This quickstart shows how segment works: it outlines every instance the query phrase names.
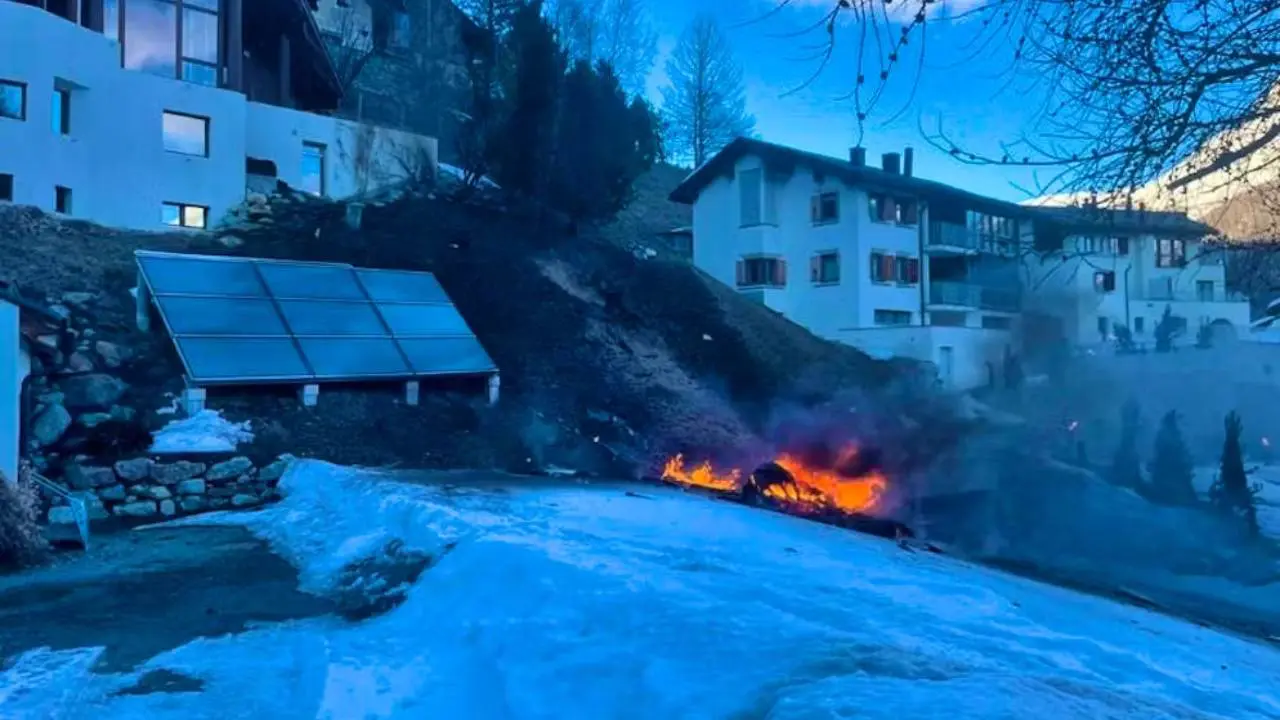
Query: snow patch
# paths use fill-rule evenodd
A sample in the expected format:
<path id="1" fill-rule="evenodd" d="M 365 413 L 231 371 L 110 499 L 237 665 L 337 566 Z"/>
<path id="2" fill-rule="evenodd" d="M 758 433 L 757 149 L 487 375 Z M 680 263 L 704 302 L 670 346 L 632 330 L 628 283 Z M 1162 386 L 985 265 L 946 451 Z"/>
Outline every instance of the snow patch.
<path id="1" fill-rule="evenodd" d="M 466 174 L 465 170 L 459 167 L 445 163 L 438 163 L 438 170 L 452 177 L 461 182 L 465 180 Z M 479 178 L 479 186 L 490 189 L 499 189 L 499 185 L 487 176 Z"/>
<path id="2" fill-rule="evenodd" d="M 254 438 L 248 421 L 237 423 L 226 420 L 217 410 L 205 409 L 189 417 L 172 421 L 154 433 L 150 452 L 157 454 L 194 453 L 219 453 L 234 452 L 241 443 L 251 442 Z"/>

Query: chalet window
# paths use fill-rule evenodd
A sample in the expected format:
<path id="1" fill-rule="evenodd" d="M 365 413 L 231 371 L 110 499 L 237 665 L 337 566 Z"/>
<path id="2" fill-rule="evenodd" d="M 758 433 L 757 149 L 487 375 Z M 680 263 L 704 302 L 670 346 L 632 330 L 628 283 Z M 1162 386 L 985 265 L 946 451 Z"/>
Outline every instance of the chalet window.
<path id="1" fill-rule="evenodd" d="M 736 275 L 736 286 L 743 287 L 765 286 L 770 287 L 785 287 L 786 281 L 786 261 L 780 258 L 766 257 L 751 257 L 742 259 L 737 262 Z"/>
<path id="2" fill-rule="evenodd" d="M 833 251 L 815 255 L 811 260 L 811 281 L 819 284 L 834 284 L 839 282 L 840 278 L 839 256 L 837 252 Z"/>
<path id="3" fill-rule="evenodd" d="M 203 229 L 207 228 L 208 212 L 208 207 L 183 203 L 165 202 L 162 206 L 162 221 L 165 225 L 198 229 Z"/>
<path id="4" fill-rule="evenodd" d="M 14 195 L 14 178 L 12 174 L 8 174 L 0 173 L 0 202 L 12 202 Z"/>
<path id="5" fill-rule="evenodd" d="M 1094 273 L 1094 287 L 1097 292 L 1102 293 L 1114 292 L 1116 285 L 1116 280 L 1114 271 L 1098 271 Z"/>
<path id="6" fill-rule="evenodd" d="M 896 215 L 895 220 L 899 225 L 906 225 L 910 226 L 917 225 L 919 221 L 919 210 L 916 201 L 907 199 L 903 199 L 895 204 Z"/>
<path id="7" fill-rule="evenodd" d="M 202 157 L 209 157 L 209 118 L 168 111 L 164 111 L 162 121 L 163 143 L 165 151 L 181 154 Z"/>
<path id="8" fill-rule="evenodd" d="M 872 252 L 870 262 L 871 278 L 874 282 L 885 283 L 894 283 L 906 285 L 919 283 L 920 268 L 918 258 L 876 252 Z"/>
<path id="9" fill-rule="evenodd" d="M 63 186 L 55 186 L 55 212 L 67 215 L 72 214 L 72 193 L 71 189 Z"/>
<path id="10" fill-rule="evenodd" d="M 811 223 L 816 224 L 827 224 L 839 222 L 839 197 L 837 192 L 825 192 L 811 197 Z"/>
<path id="11" fill-rule="evenodd" d="M 112 13 L 122 11 L 123 23 L 124 67 L 213 87 L 218 85 L 219 38 L 218 0 L 128 0 L 117 7 L 108 9 L 105 14 L 106 26 L 110 29 Z"/>
<path id="12" fill-rule="evenodd" d="M 7 118 L 21 121 L 26 119 L 26 104 L 27 86 L 23 83 L 6 80 L 0 80 L 0 118 Z"/>
<path id="13" fill-rule="evenodd" d="M 875 222 L 885 222 L 887 216 L 885 211 L 888 205 L 886 196 L 879 194 L 869 194 L 869 211 L 870 219 Z"/>
<path id="14" fill-rule="evenodd" d="M 900 326 L 911 325 L 913 318 L 912 313 L 909 311 L 882 309 L 876 309 L 873 313 L 873 319 L 875 324 L 879 326 Z"/>
<path id="15" fill-rule="evenodd" d="M 301 189 L 316 196 L 324 196 L 326 191 L 326 146 L 316 143 L 303 143 L 303 150 L 301 174 Z"/>
<path id="16" fill-rule="evenodd" d="M 1157 241 L 1157 251 L 1156 266 L 1162 268 L 1176 268 L 1185 266 L 1186 262 L 1185 253 L 1185 244 L 1183 240 L 1163 238 Z"/>
<path id="17" fill-rule="evenodd" d="M 753 168 L 738 172 L 738 179 L 740 199 L 740 226 L 747 227 L 762 224 L 762 195 L 763 171 L 759 168 Z"/>

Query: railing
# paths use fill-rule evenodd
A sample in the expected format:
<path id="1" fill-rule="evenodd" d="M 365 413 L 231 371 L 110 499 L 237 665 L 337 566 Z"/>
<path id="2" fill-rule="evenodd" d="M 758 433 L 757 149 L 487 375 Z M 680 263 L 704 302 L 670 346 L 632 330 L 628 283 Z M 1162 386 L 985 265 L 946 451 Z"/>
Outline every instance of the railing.
<path id="1" fill-rule="evenodd" d="M 1016 255 L 1017 241 L 1012 238 L 998 238 L 988 235 L 983 235 L 977 231 L 962 225 L 942 222 L 930 222 L 926 245 L 933 247 L 950 247 L 959 248 L 969 251 L 977 251 L 1008 255 Z"/>
<path id="2" fill-rule="evenodd" d="M 75 520 L 82 544 L 85 550 L 89 549 L 90 535 L 88 511 L 86 503 L 82 498 L 33 471 L 29 471 L 26 476 L 39 487 L 53 495 L 65 499 L 70 507 Z"/>
<path id="3" fill-rule="evenodd" d="M 1229 291 L 1217 284 L 1210 288 L 1177 286 L 1163 279 L 1156 279 L 1150 281 L 1146 292 L 1143 297 L 1134 299 L 1149 301 L 1178 302 L 1197 302 L 1224 303 L 1247 302 L 1247 298 L 1238 292 Z"/>
<path id="4" fill-rule="evenodd" d="M 1016 312 L 1021 306 L 1021 295 L 1019 290 L 1005 288 L 987 287 L 971 283 L 948 281 L 936 281 L 929 284 L 929 304 L 977 308 L 1009 312 Z"/>

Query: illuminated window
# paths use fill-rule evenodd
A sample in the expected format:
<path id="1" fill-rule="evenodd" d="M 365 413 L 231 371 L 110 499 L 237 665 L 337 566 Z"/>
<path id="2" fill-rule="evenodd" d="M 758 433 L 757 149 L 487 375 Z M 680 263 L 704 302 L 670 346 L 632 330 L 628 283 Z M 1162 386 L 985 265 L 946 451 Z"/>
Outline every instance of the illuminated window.
<path id="1" fill-rule="evenodd" d="M 162 220 L 164 224 L 172 226 L 199 229 L 207 228 L 208 208 L 203 206 L 181 203 L 164 202 L 162 208 Z"/>

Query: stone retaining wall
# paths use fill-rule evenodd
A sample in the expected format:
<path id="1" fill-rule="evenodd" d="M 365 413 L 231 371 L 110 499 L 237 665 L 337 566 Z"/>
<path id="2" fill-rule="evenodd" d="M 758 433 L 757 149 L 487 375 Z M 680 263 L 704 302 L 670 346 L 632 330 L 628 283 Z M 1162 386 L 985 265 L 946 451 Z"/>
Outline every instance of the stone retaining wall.
<path id="1" fill-rule="evenodd" d="M 90 520 L 102 520 L 110 517 L 142 519 L 174 517 L 212 510 L 254 507 L 279 498 L 275 487 L 293 460 L 292 456 L 284 455 L 259 469 L 247 457 L 239 456 L 212 464 L 184 460 L 165 462 L 143 457 L 120 461 L 111 466 L 70 466 L 62 482 L 87 503 Z M 51 525 L 75 523 L 70 506 L 59 504 L 48 509 L 48 520 Z"/>

